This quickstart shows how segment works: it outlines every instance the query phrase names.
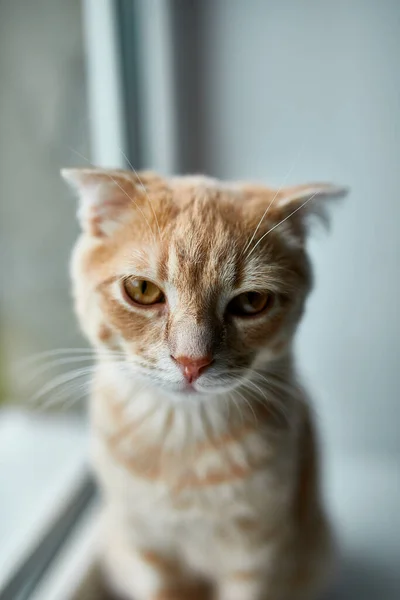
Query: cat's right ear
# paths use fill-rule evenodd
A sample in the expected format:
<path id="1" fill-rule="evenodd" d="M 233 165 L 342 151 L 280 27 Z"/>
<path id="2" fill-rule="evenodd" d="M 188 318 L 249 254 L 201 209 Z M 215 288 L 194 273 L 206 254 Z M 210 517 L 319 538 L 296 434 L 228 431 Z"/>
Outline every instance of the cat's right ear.
<path id="1" fill-rule="evenodd" d="M 92 169 L 61 169 L 61 175 L 77 194 L 79 199 L 78 218 L 82 228 L 86 233 L 98 237 L 105 237 L 111 235 L 124 221 L 129 213 L 129 208 L 136 203 L 134 197 L 137 193 L 135 182 L 129 172 L 114 170 Z"/>

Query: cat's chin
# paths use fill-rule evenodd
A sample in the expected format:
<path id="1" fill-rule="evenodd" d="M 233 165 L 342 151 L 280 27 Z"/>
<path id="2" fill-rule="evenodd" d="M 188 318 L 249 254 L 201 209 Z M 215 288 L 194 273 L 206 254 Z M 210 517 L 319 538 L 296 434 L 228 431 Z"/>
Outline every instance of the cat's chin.
<path id="1" fill-rule="evenodd" d="M 207 384 L 207 385 L 196 382 L 192 384 L 185 382 L 179 382 L 173 383 L 168 381 L 164 382 L 159 381 L 156 385 L 153 380 L 153 385 L 161 390 L 169 396 L 179 399 L 184 399 L 186 398 L 190 400 L 203 399 L 203 400 L 208 396 L 214 396 L 228 393 L 233 390 L 235 386 L 212 384 Z"/>
<path id="2" fill-rule="evenodd" d="M 173 384 L 169 383 L 165 385 L 160 384 L 159 387 L 170 395 L 181 397 L 188 397 L 192 399 L 218 392 L 213 387 L 207 388 L 202 387 L 195 384 L 194 385 L 183 383 L 179 383 Z"/>
<path id="3" fill-rule="evenodd" d="M 196 383 L 192 385 L 187 384 L 183 384 L 175 387 L 174 393 L 178 396 L 186 396 L 191 399 L 201 398 L 204 399 L 211 396 L 214 397 L 220 395 L 226 394 L 233 391 L 237 386 L 232 385 L 210 384 L 207 385 L 199 383 Z"/>

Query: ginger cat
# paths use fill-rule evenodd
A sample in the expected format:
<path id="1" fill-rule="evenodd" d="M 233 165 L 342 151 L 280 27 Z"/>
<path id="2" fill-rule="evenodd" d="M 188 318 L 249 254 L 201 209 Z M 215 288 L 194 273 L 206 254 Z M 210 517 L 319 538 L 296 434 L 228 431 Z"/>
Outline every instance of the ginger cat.
<path id="1" fill-rule="evenodd" d="M 97 352 L 98 367 L 93 381 L 90 405 L 94 467 L 103 496 L 102 532 L 99 544 L 99 558 L 110 592 L 127 600 L 160 600 L 202 598 L 200 583 L 207 583 L 211 597 L 221 600 L 314 600 L 325 587 L 332 567 L 332 539 L 320 498 L 318 479 L 318 456 L 307 396 L 297 380 L 292 349 L 294 335 L 313 281 L 305 246 L 308 217 L 321 212 L 328 199 L 344 195 L 346 190 L 323 183 L 276 189 L 242 183 L 225 183 L 204 177 L 162 177 L 155 174 L 114 170 L 72 169 L 62 173 L 79 195 L 82 233 L 73 254 L 72 275 L 76 310 L 83 330 Z"/>

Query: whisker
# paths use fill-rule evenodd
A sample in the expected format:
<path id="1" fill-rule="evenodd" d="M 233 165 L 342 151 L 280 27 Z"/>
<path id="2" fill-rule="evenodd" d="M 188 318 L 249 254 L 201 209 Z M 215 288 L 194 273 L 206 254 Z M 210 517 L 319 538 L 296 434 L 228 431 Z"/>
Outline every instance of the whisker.
<path id="1" fill-rule="evenodd" d="M 79 396 L 77 401 L 88 395 L 92 379 L 91 375 L 96 371 L 97 365 L 74 370 L 58 376 L 54 378 L 40 389 L 30 400 L 31 403 L 41 402 L 40 406 L 51 407 L 62 403 L 67 395 L 67 400 L 71 395 L 82 390 L 85 392 Z M 78 381 L 80 378 L 88 375 L 88 379 L 82 383 Z M 43 396 L 51 392 L 51 398 L 46 401 Z M 113 365 L 118 367 L 118 363 L 113 363 Z"/>
<path id="2" fill-rule="evenodd" d="M 257 425 L 258 423 L 258 419 L 253 407 L 249 401 L 245 396 L 246 395 L 242 394 L 238 389 L 236 392 L 246 404 L 250 409 L 253 415 L 255 424 Z"/>
<path id="3" fill-rule="evenodd" d="M 80 386 L 74 389 L 74 394 L 82 389 L 83 389 L 83 393 L 78 395 L 79 396 L 69 394 L 69 395 L 66 399 L 65 396 L 54 398 L 53 397 L 47 400 L 42 402 L 37 408 L 38 412 L 43 412 L 56 406 L 62 410 L 68 410 L 88 395 L 88 388 Z M 68 403 L 68 399 L 70 400 Z"/>
<path id="4" fill-rule="evenodd" d="M 229 392 L 229 396 L 232 400 L 241 418 L 242 426 L 244 423 L 244 418 L 243 413 L 240 406 L 237 401 L 237 400 L 234 395 L 233 392 Z"/>
<path id="5" fill-rule="evenodd" d="M 304 139 L 291 165 L 282 182 L 280 186 L 274 195 L 271 201 L 267 207 L 260 220 L 250 240 L 240 255 L 242 256 L 250 246 L 252 243 L 264 219 L 268 213 L 272 205 L 275 201 L 287 181 L 295 166 L 304 148 Z"/>
<path id="6" fill-rule="evenodd" d="M 106 351 L 107 350 L 101 351 L 88 348 L 57 348 L 59 349 L 54 349 L 40 352 L 24 357 L 15 364 L 19 365 L 22 368 L 28 365 L 33 362 L 49 357 L 57 356 L 62 355 L 72 355 L 76 354 L 89 355 L 93 355 L 94 358 L 100 355 L 107 354 L 115 356 L 122 356 L 125 354 L 121 351 L 112 351 L 114 350 Z"/>
<path id="7" fill-rule="evenodd" d="M 311 201 L 318 193 L 319 192 L 316 192 L 306 200 L 299 206 L 295 209 L 288 215 L 279 222 L 272 227 L 260 238 L 249 253 L 247 257 L 250 257 L 251 255 L 264 238 L 270 233 L 291 217 L 298 211 Z"/>
<path id="8" fill-rule="evenodd" d="M 32 373 L 25 378 L 25 382 L 28 383 L 32 382 L 33 380 L 47 371 L 60 366 L 73 363 L 80 362 L 91 361 L 95 363 L 96 357 L 89 355 L 90 356 L 85 356 L 67 357 L 61 358 L 51 361 L 49 361 L 44 364 L 40 365 L 40 367 L 35 369 Z M 106 358 L 112 362 L 110 357 L 102 357 L 103 359 Z M 117 357 L 111 357 L 115 359 Z"/>
<path id="9" fill-rule="evenodd" d="M 122 187 L 110 174 L 106 172 L 107 175 L 114 183 L 125 195 L 130 201 L 134 203 L 137 209 L 138 209 L 149 228 L 152 235 L 154 239 L 155 242 L 156 240 L 154 233 L 148 220 L 144 213 L 138 204 L 133 197 L 130 196 Z"/>
<path id="10" fill-rule="evenodd" d="M 264 375 L 255 371 L 254 375 L 256 379 L 261 379 L 263 383 L 286 392 L 291 396 L 299 394 L 297 388 L 292 384 L 286 382 L 279 379 L 275 376 L 271 374 L 268 378 Z"/>
<path id="11" fill-rule="evenodd" d="M 152 203 L 148 194 L 147 190 L 142 181 L 138 173 L 131 163 L 126 155 L 121 148 L 119 148 L 120 152 L 139 181 L 146 196 L 149 204 L 154 216 L 156 223 L 160 239 L 160 241 L 162 241 L 162 237 L 157 216 Z"/>
<path id="12" fill-rule="evenodd" d="M 118 183 L 107 171 L 104 171 L 104 174 L 108 176 L 113 183 L 120 189 L 131 202 L 133 202 L 141 214 L 144 220 L 148 226 L 151 233 L 155 242 L 156 239 L 153 231 L 145 215 L 137 203 Z M 69 149 L 79 156 L 94 168 L 96 168 L 91 161 L 76 150 L 72 148 Z"/>
<path id="13" fill-rule="evenodd" d="M 69 372 L 65 374 L 59 375 L 55 377 L 49 382 L 42 386 L 38 392 L 36 392 L 30 400 L 31 404 L 37 402 L 40 398 L 46 394 L 51 392 L 58 387 L 63 384 L 73 380 L 84 375 L 91 374 L 98 366 L 91 366 L 74 370 Z"/>
<path id="14" fill-rule="evenodd" d="M 250 379 L 245 378 L 242 376 L 237 378 L 231 378 L 237 380 L 239 387 L 251 394 L 253 398 L 264 406 L 278 410 L 278 414 L 284 417 L 286 422 L 290 425 L 291 421 L 289 411 L 284 402 L 277 397 L 274 388 L 280 389 L 278 385 L 271 385 L 271 382 L 266 379 L 263 383 L 268 389 L 261 389 L 255 382 Z M 285 398 L 298 398 L 295 394 L 296 390 L 289 386 L 285 386 L 285 389 L 281 390 L 286 392 Z M 233 394 L 238 391 L 236 389 Z M 239 369 L 238 371 L 242 373 Z"/>
<path id="15" fill-rule="evenodd" d="M 286 423 L 290 426 L 290 420 L 289 415 L 286 410 L 282 402 L 278 401 L 272 394 L 267 396 L 263 394 L 261 399 L 254 389 L 246 388 L 248 392 L 256 402 L 260 403 L 263 407 L 267 407 L 270 411 L 271 409 L 277 417 L 283 417 Z"/>

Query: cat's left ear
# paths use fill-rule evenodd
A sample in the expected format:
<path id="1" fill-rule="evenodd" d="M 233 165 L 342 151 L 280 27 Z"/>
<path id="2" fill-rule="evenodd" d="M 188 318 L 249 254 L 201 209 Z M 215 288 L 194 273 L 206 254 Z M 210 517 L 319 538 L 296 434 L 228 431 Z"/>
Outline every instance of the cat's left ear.
<path id="1" fill-rule="evenodd" d="M 271 210 L 276 210 L 281 213 L 289 213 L 304 206 L 304 214 L 324 214 L 327 203 L 333 200 L 342 198 L 348 194 L 349 190 L 343 186 L 339 186 L 328 183 L 311 183 L 283 188 L 277 195 L 275 207 Z"/>
<path id="2" fill-rule="evenodd" d="M 271 229 L 278 228 L 300 242 L 304 241 L 310 220 L 315 217 L 327 224 L 328 220 L 328 209 L 331 202 L 345 197 L 349 192 L 348 188 L 327 183 L 312 183 L 281 188 L 281 190 L 265 189 L 263 194 L 254 194 L 252 199 L 257 199 L 258 210 L 264 212 L 266 218 L 272 224 Z"/>
<path id="3" fill-rule="evenodd" d="M 79 199 L 78 216 L 82 229 L 90 235 L 97 237 L 105 237 L 111 235 L 125 220 L 130 208 L 137 204 L 139 193 L 134 179 L 131 172 L 120 170 L 94 169 L 61 169 L 61 175 L 77 194 Z"/>
<path id="4" fill-rule="evenodd" d="M 298 231 L 301 231 L 301 237 L 303 241 L 308 231 L 308 227 L 311 221 L 316 218 L 321 221 L 327 226 L 329 225 L 329 212 L 330 204 L 345 197 L 349 193 L 349 189 L 344 186 L 339 186 L 328 183 L 313 183 L 286 188 L 278 204 L 278 218 L 290 221 L 292 218 L 295 225 L 297 222 Z"/>

